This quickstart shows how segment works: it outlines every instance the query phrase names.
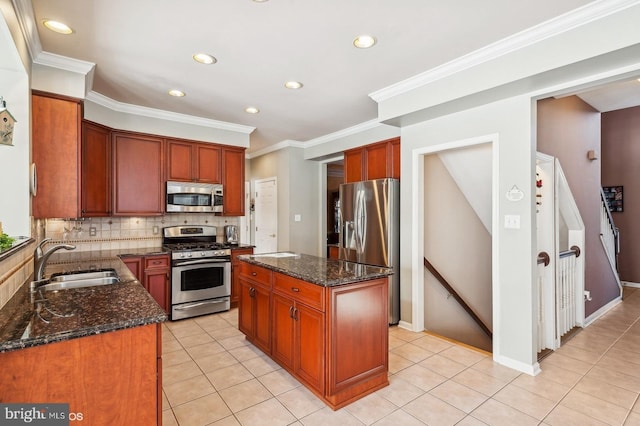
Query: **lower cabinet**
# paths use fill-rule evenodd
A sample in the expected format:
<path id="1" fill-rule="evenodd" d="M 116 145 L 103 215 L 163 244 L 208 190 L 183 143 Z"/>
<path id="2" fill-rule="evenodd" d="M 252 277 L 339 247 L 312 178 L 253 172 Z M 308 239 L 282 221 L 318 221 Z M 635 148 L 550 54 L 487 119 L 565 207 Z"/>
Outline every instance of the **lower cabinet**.
<path id="1" fill-rule="evenodd" d="M 77 421 L 71 423 L 97 426 L 120 425 L 156 425 L 162 422 L 161 324 L 151 324 L 138 327 L 103 333 L 14 351 L 0 354 L 0 362 L 3 367 L 0 371 L 0 400 L 4 403 L 69 403 L 69 413 L 75 413 Z"/>
<path id="2" fill-rule="evenodd" d="M 170 275 L 170 259 L 168 254 L 162 254 L 160 255 L 138 256 L 128 256 L 122 257 L 122 260 L 128 268 L 163 309 L 166 313 L 170 314 L 171 309 L 170 290 L 171 292 Z"/>
<path id="3" fill-rule="evenodd" d="M 245 334 L 248 340 L 265 352 L 270 354 L 271 346 L 271 325 L 270 316 L 271 294 L 271 286 L 270 277 L 267 281 L 263 280 L 258 281 L 253 278 L 258 277 L 264 277 L 266 269 L 242 264 L 241 273 L 239 279 L 239 303 L 238 307 L 239 313 L 239 330 Z"/>
<path id="4" fill-rule="evenodd" d="M 252 264 L 240 261 L 239 328 L 249 340 L 271 357 L 334 410 L 342 407 L 368 394 L 388 385 L 388 279 L 384 278 L 329 287 L 314 284 Z"/>
<path id="5" fill-rule="evenodd" d="M 240 290 L 240 286 L 239 281 L 240 275 L 239 271 L 240 267 L 240 262 L 237 257 L 241 255 L 253 254 L 253 247 L 242 248 L 232 249 L 231 254 L 231 286 L 230 307 L 235 309 L 238 305 Z"/>

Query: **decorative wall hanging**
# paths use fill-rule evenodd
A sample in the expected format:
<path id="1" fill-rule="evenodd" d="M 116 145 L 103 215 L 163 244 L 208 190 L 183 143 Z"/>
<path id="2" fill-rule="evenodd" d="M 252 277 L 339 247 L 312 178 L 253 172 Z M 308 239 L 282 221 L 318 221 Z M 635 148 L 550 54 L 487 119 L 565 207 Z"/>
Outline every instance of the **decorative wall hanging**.
<path id="1" fill-rule="evenodd" d="M 14 125 L 16 122 L 15 118 L 11 114 L 6 107 L 6 101 L 0 96 L 0 144 L 12 146 L 13 133 Z"/>
<path id="2" fill-rule="evenodd" d="M 606 186 L 602 188 L 608 205 L 609 209 L 612 213 L 617 212 L 623 212 L 623 186 Z"/>

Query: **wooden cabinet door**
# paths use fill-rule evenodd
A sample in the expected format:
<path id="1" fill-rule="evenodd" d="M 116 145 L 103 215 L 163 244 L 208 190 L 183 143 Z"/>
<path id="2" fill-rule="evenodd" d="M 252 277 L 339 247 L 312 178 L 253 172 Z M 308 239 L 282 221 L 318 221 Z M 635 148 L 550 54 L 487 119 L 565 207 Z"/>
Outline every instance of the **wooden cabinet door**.
<path id="1" fill-rule="evenodd" d="M 80 100 L 38 92 L 34 92 L 32 99 L 32 159 L 36 165 L 38 180 L 38 187 L 37 194 L 32 200 L 32 213 L 35 218 L 72 218 L 79 217 L 81 212 L 80 192 L 81 144 L 81 129 L 82 105 Z"/>
<path id="2" fill-rule="evenodd" d="M 240 268 L 241 262 L 237 260 L 237 257 L 241 255 L 252 254 L 254 248 L 250 247 L 248 248 L 233 249 L 231 252 L 232 269 L 231 274 L 231 289 L 230 304 L 232 309 L 238 306 L 240 291 L 239 277 L 240 275 Z"/>
<path id="3" fill-rule="evenodd" d="M 238 318 L 238 327 L 240 331 L 251 338 L 254 334 L 254 330 L 253 321 L 255 308 L 252 297 L 253 291 L 251 282 L 241 277 L 238 278 L 239 287 Z"/>
<path id="4" fill-rule="evenodd" d="M 167 180 L 174 181 L 193 181 L 193 147 L 193 143 L 171 140 L 166 140 L 167 160 Z"/>
<path id="5" fill-rule="evenodd" d="M 271 290 L 254 284 L 255 319 L 254 327 L 255 333 L 254 340 L 254 344 L 269 353 L 271 349 L 271 321 L 270 317 L 271 301 Z"/>
<path id="6" fill-rule="evenodd" d="M 147 216 L 162 215 L 164 210 L 164 199 L 163 160 L 164 156 L 162 139 L 128 133 L 113 133 L 113 180 L 114 201 L 113 216 Z"/>
<path id="7" fill-rule="evenodd" d="M 131 257 L 132 256 L 121 257 L 122 261 L 138 280 L 142 282 L 143 281 L 142 258 L 137 256 Z"/>
<path id="8" fill-rule="evenodd" d="M 319 392 L 324 394 L 325 362 L 325 346 L 324 342 L 325 330 L 325 315 L 319 311 L 298 302 L 294 308 L 295 336 L 295 358 L 296 362 L 295 369 L 296 374 Z"/>
<path id="9" fill-rule="evenodd" d="M 207 183 L 221 183 L 221 149 L 220 147 L 208 144 L 196 144 L 195 147 L 196 151 L 195 172 L 196 181 Z"/>
<path id="10" fill-rule="evenodd" d="M 109 216 L 111 211 L 111 133 L 109 128 L 83 120 L 82 129 L 81 193 L 82 217 L 92 217 Z"/>
<path id="11" fill-rule="evenodd" d="M 367 180 L 383 178 L 387 177 L 387 160 L 390 146 L 385 142 L 383 142 L 366 146 L 365 151 L 366 151 L 365 158 L 365 169 L 364 178 Z"/>
<path id="12" fill-rule="evenodd" d="M 149 293 L 165 312 L 169 312 L 170 297 L 169 294 L 169 269 L 157 268 L 159 269 L 152 269 L 145 271 L 145 279 L 144 286 Z"/>
<path id="13" fill-rule="evenodd" d="M 363 150 L 364 149 L 360 148 L 349 150 L 344 152 L 344 182 L 347 183 L 356 182 L 360 181 L 364 179 L 363 166 Z"/>
<path id="14" fill-rule="evenodd" d="M 293 317 L 294 303 L 291 299 L 278 294 L 274 293 L 272 303 L 272 330 L 273 334 L 272 345 L 272 356 L 284 365 L 292 370 L 295 368 L 294 361 L 294 321 Z"/>
<path id="15" fill-rule="evenodd" d="M 244 216 L 244 179 L 245 149 L 229 148 L 222 148 L 222 162 L 223 184 L 224 198 L 223 215 L 230 216 Z"/>

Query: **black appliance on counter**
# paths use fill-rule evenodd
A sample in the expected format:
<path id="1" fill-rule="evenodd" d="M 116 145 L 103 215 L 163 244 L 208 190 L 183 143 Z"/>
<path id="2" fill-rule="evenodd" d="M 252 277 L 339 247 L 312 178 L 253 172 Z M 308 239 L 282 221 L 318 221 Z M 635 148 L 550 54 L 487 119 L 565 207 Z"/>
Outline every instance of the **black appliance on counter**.
<path id="1" fill-rule="evenodd" d="M 189 226 L 176 226 L 163 228 L 163 247 L 171 252 L 171 319 L 176 320 L 201 315 L 225 311 L 230 309 L 231 282 L 231 251 L 228 245 L 216 242 L 216 227 L 204 225 L 193 225 Z"/>

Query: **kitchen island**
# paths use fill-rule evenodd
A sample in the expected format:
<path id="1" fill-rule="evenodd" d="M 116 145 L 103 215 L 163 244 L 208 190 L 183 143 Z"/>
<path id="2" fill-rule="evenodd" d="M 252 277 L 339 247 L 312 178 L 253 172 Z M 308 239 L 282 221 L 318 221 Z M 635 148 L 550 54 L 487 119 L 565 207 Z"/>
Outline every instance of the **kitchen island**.
<path id="1" fill-rule="evenodd" d="M 161 323 L 166 320 L 166 315 L 119 258 L 116 251 L 99 251 L 95 252 L 71 252 L 52 256 L 46 274 L 65 271 L 114 269 L 119 277 L 119 283 L 113 284 L 56 291 L 30 292 L 28 281 L 0 311 L 0 382 L 0 402 L 33 403 L 68 403 L 70 413 L 87 424 L 98 425 L 127 424 L 156 424 L 161 417 Z"/>
<path id="2" fill-rule="evenodd" d="M 283 367 L 334 410 L 338 409 L 362 397 L 388 385 L 388 278 L 392 273 L 391 269 L 295 253 L 282 252 L 239 256 L 240 270 L 239 328 L 251 342 Z"/>

